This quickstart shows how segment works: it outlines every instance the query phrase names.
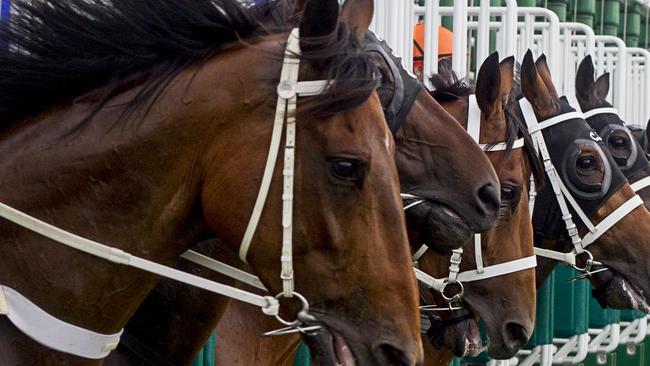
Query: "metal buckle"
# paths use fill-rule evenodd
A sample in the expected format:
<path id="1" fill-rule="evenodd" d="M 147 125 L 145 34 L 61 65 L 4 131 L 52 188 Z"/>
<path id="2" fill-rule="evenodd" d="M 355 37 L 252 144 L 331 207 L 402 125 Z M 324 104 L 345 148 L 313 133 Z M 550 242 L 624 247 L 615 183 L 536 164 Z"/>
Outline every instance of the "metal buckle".
<path id="1" fill-rule="evenodd" d="M 602 262 L 595 261 L 593 255 L 586 249 L 583 253 L 576 254 L 576 257 L 581 254 L 587 254 L 589 258 L 587 260 L 584 267 L 579 267 L 575 264 L 571 265 L 576 271 L 581 272 L 581 274 L 571 278 L 567 281 L 570 283 L 580 280 L 586 279 L 590 277 L 594 274 L 602 272 L 609 270 L 609 268 L 605 267 L 592 271 L 592 266 L 603 266 Z"/>
<path id="2" fill-rule="evenodd" d="M 428 305 L 420 306 L 420 311 L 427 312 L 446 311 L 450 311 L 463 309 L 464 308 L 458 304 L 462 298 L 464 294 L 464 287 L 462 283 L 458 281 L 452 284 L 458 285 L 458 292 L 454 295 L 448 296 L 445 294 L 445 290 L 450 283 L 446 280 L 445 280 L 442 288 L 439 292 L 442 297 L 447 304 L 447 307 L 439 307 L 436 305 Z"/>
<path id="3" fill-rule="evenodd" d="M 309 304 L 304 296 L 294 291 L 293 293 L 294 297 L 300 300 L 302 306 L 301 310 L 297 314 L 297 318 L 293 321 L 288 321 L 284 319 L 278 314 L 274 315 L 277 321 L 286 326 L 282 328 L 267 332 L 262 335 L 268 337 L 286 335 L 296 333 L 306 333 L 306 332 L 320 329 L 322 325 L 300 326 L 306 322 L 317 322 L 316 318 L 309 314 Z M 275 296 L 276 300 L 283 296 L 283 292 Z"/>

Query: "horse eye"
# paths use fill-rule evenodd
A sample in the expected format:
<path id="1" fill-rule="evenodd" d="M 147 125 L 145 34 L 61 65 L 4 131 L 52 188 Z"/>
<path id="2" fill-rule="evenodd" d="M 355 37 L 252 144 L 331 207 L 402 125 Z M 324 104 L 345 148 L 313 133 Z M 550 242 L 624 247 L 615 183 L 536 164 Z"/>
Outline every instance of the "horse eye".
<path id="1" fill-rule="evenodd" d="M 591 170 L 595 169 L 597 164 L 595 158 L 590 156 L 585 156 L 587 157 L 581 157 L 577 160 L 576 165 L 578 169 L 583 170 Z"/>
<path id="2" fill-rule="evenodd" d="M 514 199 L 516 194 L 516 192 L 514 188 L 509 186 L 503 186 L 502 184 L 501 189 L 501 196 L 502 200 L 505 200 L 510 201 Z"/>
<path id="3" fill-rule="evenodd" d="M 609 139 L 609 143 L 613 148 L 618 149 L 622 149 L 626 148 L 627 144 L 627 142 L 625 138 L 621 136 L 615 136 Z"/>
<path id="4" fill-rule="evenodd" d="M 353 159 L 337 158 L 339 159 L 333 159 L 329 161 L 331 172 L 334 177 L 340 180 L 347 182 L 352 182 L 356 183 L 360 182 L 363 178 L 363 165 L 360 161 Z"/>

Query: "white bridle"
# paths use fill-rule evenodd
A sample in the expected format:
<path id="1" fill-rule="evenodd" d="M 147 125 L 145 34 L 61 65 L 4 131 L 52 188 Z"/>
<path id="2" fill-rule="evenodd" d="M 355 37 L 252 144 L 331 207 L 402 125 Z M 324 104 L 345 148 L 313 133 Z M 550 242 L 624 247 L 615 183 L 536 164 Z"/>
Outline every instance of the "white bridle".
<path id="1" fill-rule="evenodd" d="M 453 250 L 450 260 L 449 274 L 447 278 L 437 279 L 416 268 L 416 277 L 423 283 L 441 293 L 446 302 L 456 302 L 462 297 L 464 290 L 463 283 L 478 281 L 501 276 L 533 268 L 537 265 L 535 255 L 526 257 L 489 266 L 483 266 L 481 234 L 474 234 L 474 243 L 476 269 L 460 272 L 460 266 L 463 250 L 462 248 Z M 481 112 L 474 94 L 469 95 L 467 132 L 479 145 L 483 151 L 487 153 L 491 152 L 506 151 L 508 142 L 501 142 L 493 144 L 480 144 L 481 118 Z M 458 293 L 454 296 L 447 296 L 444 292 L 446 285 L 457 283 L 460 288 Z M 417 262 L 427 250 L 428 246 L 422 245 L 413 256 L 413 262 Z M 520 138 L 513 143 L 512 148 L 519 149 L 524 147 L 524 139 Z M 404 208 L 409 208 L 412 204 Z"/>
<path id="2" fill-rule="evenodd" d="M 260 307 L 265 314 L 273 316 L 288 327 L 270 335 L 296 331 L 303 331 L 319 327 L 299 327 L 303 322 L 316 320 L 308 312 L 309 306 L 307 300 L 294 290 L 294 281 L 292 256 L 293 188 L 296 124 L 295 114 L 298 96 L 308 96 L 321 94 L 329 84 L 328 80 L 298 82 L 300 56 L 299 29 L 292 30 L 287 42 L 278 92 L 278 99 L 274 125 L 267 161 L 259 193 L 240 248 L 240 258 L 245 260 L 267 197 L 280 146 L 282 132 L 285 121 L 287 126 L 284 150 L 282 227 L 283 231 L 281 263 L 282 269 L 280 276 L 284 290 L 276 296 L 262 296 L 190 274 L 133 255 L 118 249 L 70 233 L 46 223 L 1 203 L 0 208 L 0 217 L 62 244 L 80 251 L 115 263 L 132 267 Z M 100 334 L 62 321 L 48 314 L 10 287 L 0 286 L 0 315 L 6 315 L 12 323 L 31 338 L 53 349 L 86 358 L 99 359 L 106 357 L 117 345 L 122 331 L 109 335 Z M 182 257 L 258 288 L 265 288 L 257 277 L 189 250 Z M 302 309 L 298 314 L 298 319 L 290 322 L 280 318 L 278 297 L 295 297 L 301 301 Z"/>
<path id="3" fill-rule="evenodd" d="M 584 115 L 584 119 L 588 119 L 597 115 L 607 114 L 611 114 L 615 115 L 620 118 L 619 114 L 616 108 L 610 107 L 604 107 L 600 108 L 596 108 L 583 113 Z M 630 184 L 634 192 L 638 192 L 643 189 L 650 186 L 650 176 L 648 176 Z M 582 111 L 577 96 L 573 94 L 566 95 L 566 97 L 572 107 L 578 111 Z M 626 123 L 623 121 L 624 125 Z"/>
<path id="4" fill-rule="evenodd" d="M 562 218 L 574 248 L 572 252 L 566 253 L 540 248 L 535 248 L 535 253 L 540 256 L 560 261 L 573 266 L 577 270 L 586 274 L 595 273 L 590 271 L 594 263 L 592 254 L 585 249 L 619 221 L 644 202 L 636 194 L 620 206 L 598 224 L 594 225 L 579 206 L 572 195 L 560 179 L 556 169 L 551 160 L 542 130 L 559 123 L 574 119 L 585 119 L 585 115 L 578 111 L 565 113 L 540 122 L 538 121 L 531 104 L 523 97 L 519 102 L 523 115 L 536 149 L 541 155 L 546 173 L 554 192 L 562 214 Z M 580 219 L 589 231 L 585 236 L 581 238 L 569 210 L 568 204 L 574 209 Z M 585 252 L 589 258 L 584 268 L 576 267 L 576 256 Z M 532 212 L 535 202 L 535 196 L 531 195 L 530 207 Z M 608 108 L 604 113 L 612 113 Z"/>

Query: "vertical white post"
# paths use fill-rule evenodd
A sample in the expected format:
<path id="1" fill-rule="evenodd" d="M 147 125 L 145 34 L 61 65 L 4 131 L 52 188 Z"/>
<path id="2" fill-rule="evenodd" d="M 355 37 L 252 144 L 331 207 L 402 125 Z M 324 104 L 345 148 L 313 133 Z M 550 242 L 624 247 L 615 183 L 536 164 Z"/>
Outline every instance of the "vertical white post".
<path id="1" fill-rule="evenodd" d="M 489 26 L 490 18 L 490 0 L 480 0 L 480 10 L 479 14 L 477 34 L 476 43 L 476 64 L 478 69 L 483 62 L 489 55 L 489 39 L 490 30 Z"/>
<path id="2" fill-rule="evenodd" d="M 466 0 L 454 0 L 453 31 L 453 43 L 452 66 L 453 70 L 459 78 L 463 78 L 466 72 L 463 66 L 466 52 L 466 47 L 463 43 L 464 38 L 463 33 L 466 32 L 465 24 L 467 23 L 467 18 L 463 16 L 465 13 L 464 9 L 467 7 Z"/>
<path id="3" fill-rule="evenodd" d="M 439 0 L 427 0 L 425 4 L 425 21 L 424 58 L 423 71 L 425 84 L 430 90 L 432 87 L 429 81 L 429 76 L 438 72 L 438 56 L 439 52 L 438 37 L 440 20 L 439 7 Z"/>
<path id="4" fill-rule="evenodd" d="M 517 5 L 516 0 L 506 0 L 505 28 L 505 55 L 501 56 L 507 57 L 513 55 L 517 58 L 516 52 L 517 36 L 518 30 L 517 23 L 518 19 L 517 12 Z"/>

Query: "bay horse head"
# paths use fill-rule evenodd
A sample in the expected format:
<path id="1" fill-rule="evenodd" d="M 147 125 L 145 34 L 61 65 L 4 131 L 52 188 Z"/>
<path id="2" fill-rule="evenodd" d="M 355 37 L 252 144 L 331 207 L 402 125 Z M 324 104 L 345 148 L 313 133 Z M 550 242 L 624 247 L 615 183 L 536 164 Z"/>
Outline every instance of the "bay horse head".
<path id="1" fill-rule="evenodd" d="M 409 183 L 409 187 L 421 187 L 416 191 L 405 191 L 419 194 L 428 190 L 440 193 L 454 192 L 455 201 L 468 206 L 469 215 L 442 212 L 442 219 L 433 208 L 438 206 L 423 199 L 421 207 L 409 218 L 409 226 L 412 230 L 411 240 L 414 246 L 423 244 L 419 238 L 432 238 L 424 241 L 441 252 L 464 244 L 468 235 L 482 231 L 494 223 L 498 204 L 490 201 L 497 199 L 487 187 L 483 191 L 484 204 L 462 192 L 468 187 L 496 186 L 495 174 L 486 157 L 462 128 L 422 87 L 421 83 L 406 71 L 387 45 L 366 31 L 367 25 L 372 17 L 372 2 L 364 0 L 350 0 L 345 3 L 342 13 L 342 18 L 363 42 L 364 49 L 368 52 L 381 77 L 378 90 L 388 124 L 394 134 L 402 134 L 402 138 L 397 140 L 398 149 L 403 150 L 401 161 L 408 165 L 399 171 L 400 178 Z M 211 304 L 199 291 L 164 281 L 149 295 L 143 307 L 139 309 L 127 329 L 163 357 L 173 360 L 188 360 L 209 336 L 214 319 L 224 311 L 224 307 Z M 263 14 L 265 26 L 272 29 L 286 23 L 293 24 L 301 19 L 304 2 L 280 0 L 261 5 L 259 10 Z M 276 349 L 285 350 L 285 344 L 280 341 L 260 340 L 257 335 L 266 330 L 260 326 L 252 337 L 270 347 L 276 343 L 279 347 L 270 349 L 261 346 L 254 356 L 246 350 L 228 350 L 234 357 L 263 357 L 273 361 Z M 180 319 L 176 319 L 164 309 L 173 309 L 179 306 L 188 317 L 206 320 L 200 325 Z M 190 333 L 193 335 L 180 340 L 165 334 Z M 164 321 L 166 332 L 154 331 L 154 325 Z M 219 333 L 227 337 L 230 333 L 222 326 Z M 463 159 L 471 161 L 471 169 L 467 169 Z M 208 248 L 202 247 L 202 253 L 212 256 Z M 410 205 L 420 200 L 407 199 L 405 204 Z M 230 308 L 239 309 L 246 306 L 234 304 Z M 409 130 L 407 135 L 400 131 L 404 128 Z M 292 6 L 296 8 L 295 12 L 288 11 Z M 446 173 L 438 177 L 435 172 Z M 458 179 L 464 184 L 453 183 Z M 438 151 L 438 146 L 447 148 Z M 234 317 L 241 311 L 234 311 Z"/>
<path id="2" fill-rule="evenodd" d="M 0 136 L 0 149 L 5 152 L 0 168 L 7 174 L 1 200 L 57 226 L 160 263 L 173 264 L 183 252 L 204 238 L 220 237 L 219 257 L 240 253 L 273 295 L 286 291 L 285 283 L 292 279 L 296 290 L 310 303 L 309 313 L 324 332 L 323 342 L 313 345 L 314 356 L 324 364 L 331 362 L 383 365 L 415 365 L 421 358 L 416 291 L 402 209 L 393 144 L 375 88 L 375 68 L 346 25 L 340 23 L 337 0 L 308 1 L 298 30 L 301 53 L 287 59 L 300 60 L 299 81 L 329 80 L 328 88 L 317 96 L 298 98 L 296 116 L 295 170 L 273 167 L 269 192 L 247 253 L 239 248 L 256 201 L 269 149 L 288 32 L 264 35 L 256 20 L 237 0 L 169 1 L 110 0 L 102 1 L 72 0 L 52 3 L 18 1 L 15 22 L 1 34 L 14 47 L 3 51 L 0 115 L 7 125 Z M 13 287 L 54 316 L 96 332 L 113 333 L 122 328 L 159 277 L 103 261 L 54 244 L 37 235 L 7 223 L 0 233 L 11 244 L 1 248 L 0 283 Z M 54 352 L 19 334 L 5 321 L 0 328 L 2 347 L 1 364 L 28 364 L 33 358 L 57 363 L 82 362 L 76 357 Z M 300 304 L 294 299 L 282 299 L 281 316 L 293 320 Z M 283 229 L 290 228 L 293 250 L 284 253 Z M 284 214 L 292 197 L 294 214 L 292 227 Z M 293 262 L 293 272 L 281 272 L 281 260 Z M 293 175 L 293 194 L 286 194 L 286 177 Z"/>
<path id="3" fill-rule="evenodd" d="M 523 113 L 547 165 L 548 184 L 537 196 L 533 218 L 537 253 L 548 258 L 540 258 L 537 274 L 538 288 L 548 276 L 558 260 L 571 264 L 583 274 L 577 278 L 588 278 L 594 287 L 593 293 L 602 305 L 620 309 L 634 309 L 649 311 L 644 295 L 649 289 L 650 267 L 643 258 L 650 253 L 647 237 L 650 233 L 650 216 L 642 201 L 634 192 L 601 138 L 586 122 L 582 114 L 573 110 L 565 98 L 558 98 L 544 56 L 533 62 L 532 54 L 528 51 L 522 65 L 521 84 L 523 93 L 531 108 Z M 527 105 L 519 101 L 519 113 Z"/>
<path id="4" fill-rule="evenodd" d="M 506 109 L 514 78 L 514 57 L 505 58 L 500 64 L 498 53 L 492 53 L 479 68 L 475 89 L 458 80 L 450 70 L 432 78 L 434 97 L 475 137 L 495 168 L 500 181 L 501 197 L 500 215 L 497 226 L 479 235 L 463 250 L 457 276 L 464 289 L 460 309 L 452 312 L 424 313 L 423 318 L 432 325 L 427 335 L 429 341 L 425 343 L 425 360 L 444 359 L 444 350 L 434 350 L 443 346 L 456 356 L 475 355 L 483 349 L 476 318 L 482 319 L 489 341 L 489 355 L 494 358 L 510 358 L 525 344 L 532 333 L 535 313 L 535 291 L 533 235 L 528 202 L 531 174 L 541 180 L 543 171 L 523 123 Z M 450 257 L 429 253 L 418 260 L 419 268 L 435 277 L 446 276 L 450 274 Z M 429 290 L 424 293 L 427 302 L 444 303 L 436 293 Z"/>

